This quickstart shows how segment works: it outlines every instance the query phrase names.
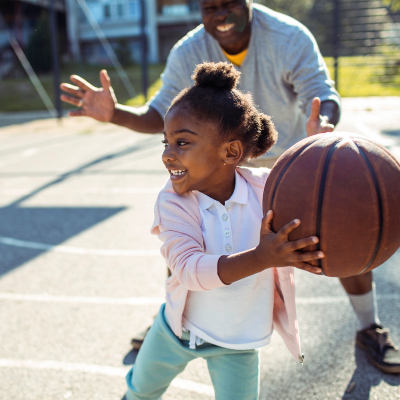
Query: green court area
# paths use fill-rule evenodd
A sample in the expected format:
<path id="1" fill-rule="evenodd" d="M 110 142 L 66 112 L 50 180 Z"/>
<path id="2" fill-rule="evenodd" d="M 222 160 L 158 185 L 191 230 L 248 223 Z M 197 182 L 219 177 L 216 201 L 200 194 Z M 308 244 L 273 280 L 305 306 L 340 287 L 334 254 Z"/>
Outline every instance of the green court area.
<path id="1" fill-rule="evenodd" d="M 375 56 L 353 57 L 343 57 L 339 59 L 338 85 L 340 94 L 345 97 L 392 96 L 400 96 L 400 56 L 396 58 L 392 57 Z M 29 111 L 45 109 L 42 101 L 27 76 L 23 75 L 21 77 L 5 79 L 0 81 L 0 112 Z M 143 105 L 145 101 L 142 88 L 141 71 L 140 66 L 131 66 L 125 69 L 137 93 L 134 99 L 130 97 L 116 71 L 112 67 L 107 68 L 119 103 L 135 106 Z M 96 86 L 100 85 L 98 72 L 105 66 L 75 64 L 63 65 L 61 76 L 63 82 L 68 82 L 70 74 L 77 74 Z M 160 75 L 166 65 L 160 64 L 149 66 L 148 77 L 148 99 L 161 87 Z M 54 91 L 52 74 L 38 76 L 49 96 L 54 102 Z M 334 74 L 334 60 L 330 58 L 325 58 L 333 80 Z M 63 108 L 70 108 L 65 104 Z"/>

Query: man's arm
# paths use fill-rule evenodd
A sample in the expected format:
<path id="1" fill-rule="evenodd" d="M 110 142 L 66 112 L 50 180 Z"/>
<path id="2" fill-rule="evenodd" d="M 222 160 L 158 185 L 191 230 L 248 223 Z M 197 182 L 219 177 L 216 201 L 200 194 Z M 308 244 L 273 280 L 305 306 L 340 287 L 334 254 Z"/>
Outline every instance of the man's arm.
<path id="1" fill-rule="evenodd" d="M 321 102 L 319 114 L 322 118 L 327 119 L 328 122 L 334 126 L 338 124 L 340 117 L 340 110 L 338 105 L 336 101 L 331 100 L 327 100 Z"/>
<path id="2" fill-rule="evenodd" d="M 164 121 L 160 114 L 153 108 L 148 106 L 144 106 L 139 108 L 135 108 L 118 104 L 115 105 L 114 113 L 110 121 L 111 123 L 128 128 L 141 133 L 158 133 L 163 132 L 164 126 Z"/>
<path id="3" fill-rule="evenodd" d="M 82 108 L 69 112 L 69 115 L 73 117 L 85 116 L 90 117 L 102 122 L 110 122 L 143 133 L 158 133 L 163 131 L 163 118 L 154 108 L 147 106 L 136 108 L 125 106 L 118 104 L 108 74 L 104 69 L 100 73 L 101 88 L 97 88 L 92 85 L 80 77 L 75 75 L 71 76 L 71 81 L 78 86 L 62 83 L 60 88 L 69 95 L 62 94 L 61 100 Z"/>

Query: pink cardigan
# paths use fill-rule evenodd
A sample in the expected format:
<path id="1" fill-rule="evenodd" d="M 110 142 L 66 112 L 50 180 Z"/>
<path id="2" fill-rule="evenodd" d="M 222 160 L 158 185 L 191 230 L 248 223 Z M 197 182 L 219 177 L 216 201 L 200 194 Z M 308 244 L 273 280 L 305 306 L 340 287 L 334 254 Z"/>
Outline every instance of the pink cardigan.
<path id="1" fill-rule="evenodd" d="M 204 255 L 204 248 L 199 207 L 197 200 L 192 191 L 180 196 L 173 191 L 171 180 L 169 180 L 159 194 L 155 206 L 155 219 L 150 233 L 157 235 L 164 242 L 161 248 L 161 253 L 166 260 L 172 274 L 166 281 L 166 313 L 173 332 L 180 338 L 182 334 L 182 316 L 187 296 L 189 290 L 210 290 L 214 288 L 225 286 L 218 276 L 217 265 L 220 255 Z M 301 352 L 299 332 L 296 314 L 294 276 L 294 267 L 283 267 L 281 268 L 274 268 L 275 286 L 273 320 L 274 329 L 278 331 L 292 355 L 302 363 L 304 358 Z M 264 187 L 269 171 L 263 168 L 244 168 L 240 167 L 236 170 L 251 186 L 262 204 Z"/>

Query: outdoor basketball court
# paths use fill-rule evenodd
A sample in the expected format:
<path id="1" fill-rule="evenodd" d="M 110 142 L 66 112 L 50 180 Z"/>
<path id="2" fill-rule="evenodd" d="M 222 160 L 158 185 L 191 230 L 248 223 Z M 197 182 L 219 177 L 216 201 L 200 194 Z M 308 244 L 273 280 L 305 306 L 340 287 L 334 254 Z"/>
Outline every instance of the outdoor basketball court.
<path id="1" fill-rule="evenodd" d="M 56 399 L 101 400 L 122 399 L 125 389 L 124 376 L 136 357 L 129 346 L 132 336 L 150 324 L 164 298 L 165 263 L 159 253 L 160 241 L 149 233 L 157 193 L 168 177 L 160 156 L 162 152 L 161 135 L 143 135 L 88 119 L 65 119 L 60 123 L 46 119 L 5 126 L 0 132 L 0 399 L 51 400 Z M 357 322 L 338 280 L 299 272 L 296 276 L 298 313 L 305 362 L 303 366 L 293 359 L 276 333 L 270 345 L 262 349 L 261 400 L 390 400 L 400 399 L 400 375 L 384 375 L 368 363 L 363 353 L 353 346 Z M 338 130 L 363 134 L 383 144 L 400 160 L 400 98 L 344 99 L 344 112 Z M 400 344 L 400 252 L 375 271 L 380 319 L 385 327 L 389 327 L 395 343 Z M 198 360 L 191 364 L 173 383 L 164 396 L 163 400 L 213 399 L 213 390 L 204 361 Z M 8 117 L 0 114 L 4 124 Z"/>

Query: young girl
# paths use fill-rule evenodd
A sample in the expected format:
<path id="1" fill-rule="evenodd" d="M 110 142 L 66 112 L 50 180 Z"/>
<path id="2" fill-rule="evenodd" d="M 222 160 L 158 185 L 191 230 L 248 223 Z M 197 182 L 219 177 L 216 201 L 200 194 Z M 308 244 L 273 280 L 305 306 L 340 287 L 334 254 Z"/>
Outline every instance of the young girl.
<path id="1" fill-rule="evenodd" d="M 206 359 L 217 400 L 256 400 L 259 392 L 259 348 L 269 344 L 274 328 L 280 333 L 292 354 L 302 362 L 295 307 L 293 273 L 293 266 L 319 275 L 322 271 L 306 262 L 325 256 L 320 252 L 299 252 L 295 251 L 318 242 L 318 237 L 309 237 L 294 241 L 288 241 L 288 234 L 301 223 L 296 219 L 276 233 L 271 232 L 272 210 L 263 216 L 262 202 L 264 186 L 270 170 L 262 168 L 256 169 L 238 167 L 241 163 L 265 153 L 276 142 L 277 134 L 269 117 L 257 111 L 249 94 L 245 94 L 236 89 L 239 74 L 232 65 L 225 63 L 203 63 L 197 67 L 193 76 L 196 85 L 182 91 L 173 101 L 165 117 L 163 161 L 171 176 L 158 196 L 152 233 L 158 235 L 162 243 L 161 252 L 173 274 L 166 281 L 166 302 L 162 307 L 142 346 L 135 363 L 127 377 L 128 389 L 127 400 L 158 399 L 190 360 L 200 357 Z"/>

